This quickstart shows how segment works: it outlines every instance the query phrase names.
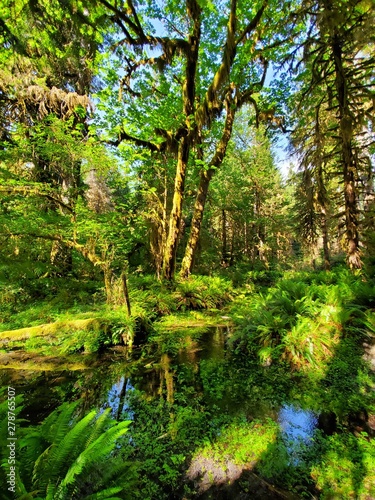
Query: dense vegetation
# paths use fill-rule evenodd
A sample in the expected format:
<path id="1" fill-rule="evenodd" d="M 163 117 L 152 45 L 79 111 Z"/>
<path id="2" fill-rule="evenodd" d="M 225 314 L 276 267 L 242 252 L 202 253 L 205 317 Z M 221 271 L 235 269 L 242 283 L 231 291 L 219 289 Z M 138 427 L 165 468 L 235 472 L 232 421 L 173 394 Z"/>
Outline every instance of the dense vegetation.
<path id="1" fill-rule="evenodd" d="M 0 10 L 0 381 L 18 383 L 16 418 L 18 432 L 16 492 L 3 498 L 71 499 L 266 498 L 372 498 L 375 494 L 375 464 L 374 337 L 375 333 L 374 222 L 375 11 L 372 0 L 272 0 L 255 2 L 199 0 L 148 2 L 100 0 L 4 0 Z M 292 438 L 282 427 L 284 412 L 307 414 L 314 423 L 308 437 Z M 60 373 L 75 373 L 73 382 L 50 390 L 49 401 L 34 411 L 42 375 L 49 388 L 48 370 L 60 380 Z M 7 399 L 3 392 L 0 482 L 7 483 Z M 282 147 L 291 155 L 288 173 L 281 166 Z M 20 368 L 28 377 L 24 386 L 18 375 Z M 113 387 L 122 386 L 114 403 Z"/>

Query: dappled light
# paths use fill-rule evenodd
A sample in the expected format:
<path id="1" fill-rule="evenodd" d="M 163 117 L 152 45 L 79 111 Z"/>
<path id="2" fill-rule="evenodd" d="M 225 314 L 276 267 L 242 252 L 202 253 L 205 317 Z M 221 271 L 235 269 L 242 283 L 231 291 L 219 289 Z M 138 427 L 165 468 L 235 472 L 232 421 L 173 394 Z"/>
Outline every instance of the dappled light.
<path id="1" fill-rule="evenodd" d="M 273 500 L 321 499 L 368 500 L 375 498 L 375 97 L 375 11 L 372 0 L 146 0 L 2 0 L 0 11 L 0 493 L 3 500 Z"/>

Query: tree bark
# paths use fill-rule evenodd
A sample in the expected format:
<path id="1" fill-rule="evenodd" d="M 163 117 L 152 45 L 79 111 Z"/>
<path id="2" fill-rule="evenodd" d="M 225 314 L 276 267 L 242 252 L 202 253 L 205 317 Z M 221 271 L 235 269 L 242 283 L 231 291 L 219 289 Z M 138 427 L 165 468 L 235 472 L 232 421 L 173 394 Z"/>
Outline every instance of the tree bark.
<path id="1" fill-rule="evenodd" d="M 50 257 L 50 261 L 55 270 L 57 276 L 65 277 L 72 272 L 73 268 L 73 264 L 72 253 L 71 249 L 67 247 L 59 241 L 53 241 L 51 248 Z"/>
<path id="2" fill-rule="evenodd" d="M 163 277 L 168 280 L 172 280 L 174 276 L 175 271 L 177 247 L 180 230 L 180 226 L 182 214 L 182 209 L 184 193 L 184 188 L 186 172 L 190 149 L 190 137 L 183 137 L 179 146 L 177 166 L 172 209 L 170 216 L 168 235 L 165 247 L 163 261 Z"/>
<path id="3" fill-rule="evenodd" d="M 224 267 L 227 263 L 228 258 L 227 243 L 227 225 L 226 212 L 224 208 L 222 211 L 222 264 Z"/>
<path id="4" fill-rule="evenodd" d="M 232 134 L 235 113 L 236 99 L 231 96 L 235 89 L 231 88 L 226 98 L 226 118 L 223 133 L 221 138 L 217 145 L 216 150 L 207 170 L 203 168 L 200 172 L 200 178 L 197 196 L 195 202 L 194 211 L 189 239 L 186 248 L 184 257 L 182 262 L 181 277 L 187 278 L 192 271 L 193 267 L 201 230 L 204 211 L 210 182 L 217 168 L 220 167 L 224 159 L 227 147 Z"/>
<path id="5" fill-rule="evenodd" d="M 191 118 L 194 114 L 194 105 L 196 85 L 196 75 L 199 47 L 201 32 L 201 9 L 196 0 L 187 0 L 186 4 L 188 17 L 193 21 L 193 32 L 188 38 L 188 43 L 189 49 L 187 53 L 187 59 L 185 71 L 185 81 L 183 87 L 183 108 L 186 119 L 186 135 L 181 138 L 178 149 L 178 153 L 173 200 L 169 223 L 169 228 L 164 251 L 163 262 L 163 277 L 168 280 L 172 280 L 174 278 L 178 240 L 180 231 L 180 227 L 184 194 L 184 187 L 187 167 L 192 143 L 196 134 L 196 125 L 192 122 Z"/>
<path id="6" fill-rule="evenodd" d="M 131 307 L 128 289 L 127 283 L 127 279 L 125 271 L 124 270 L 121 274 L 122 288 L 125 302 L 127 309 L 128 315 L 130 318 L 131 314 Z"/>
<path id="7" fill-rule="evenodd" d="M 346 233 L 346 250 L 348 266 L 352 269 L 357 269 L 362 267 L 359 245 L 358 218 L 358 212 L 356 186 L 357 166 L 352 144 L 353 136 L 353 128 L 354 124 L 348 100 L 348 84 L 343 61 L 342 44 L 339 36 L 336 32 L 333 37 L 332 50 L 335 69 L 335 82 L 337 94 L 340 117 L 340 130 L 341 148 L 344 188 L 345 217 Z"/>
<path id="8" fill-rule="evenodd" d="M 323 244 L 324 264 L 325 270 L 328 271 L 330 270 L 330 261 L 329 240 L 327 218 L 327 216 L 326 211 L 324 207 L 322 207 L 322 225 L 321 223 L 322 231 Z"/>

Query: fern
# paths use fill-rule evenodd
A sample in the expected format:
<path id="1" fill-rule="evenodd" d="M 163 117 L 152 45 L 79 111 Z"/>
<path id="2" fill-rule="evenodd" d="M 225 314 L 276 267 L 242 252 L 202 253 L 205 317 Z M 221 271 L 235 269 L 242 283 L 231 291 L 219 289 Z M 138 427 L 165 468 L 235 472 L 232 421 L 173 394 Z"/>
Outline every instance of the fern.
<path id="1" fill-rule="evenodd" d="M 47 442 L 52 443 L 59 444 L 66 434 L 68 430 L 75 411 L 80 401 L 77 401 L 73 403 L 64 403 L 55 411 L 50 414 L 43 422 L 40 428 L 40 432 L 45 438 Z"/>
<path id="2" fill-rule="evenodd" d="M 124 486 L 117 484 L 113 487 L 112 480 L 116 475 L 116 480 L 132 468 L 120 457 L 113 458 L 117 440 L 127 432 L 130 422 L 124 422 L 118 423 L 109 417 L 109 409 L 99 415 L 95 409 L 74 424 L 73 416 L 78 403 L 63 405 L 52 413 L 38 428 L 32 428 L 30 434 L 22 441 L 22 448 L 25 452 L 20 465 L 21 475 L 31 477 L 28 493 L 24 487 L 19 499 L 37 498 L 41 500 L 70 500 L 74 498 L 89 498 L 116 499 L 116 494 L 122 491 Z M 65 430 L 65 436 L 60 432 L 56 432 L 55 438 L 50 442 L 43 438 L 43 429 L 51 439 L 52 431 L 56 427 L 59 422 Z M 42 446 L 42 451 L 30 465 L 31 458 L 36 456 Z M 122 483 L 127 484 L 126 479 Z"/>
<path id="3" fill-rule="evenodd" d="M 87 428 L 94 419 L 96 415 L 96 411 L 94 410 L 74 425 L 74 426 L 59 443 L 55 443 L 49 448 L 49 452 L 45 456 L 45 460 L 38 461 L 38 466 L 34 471 L 34 475 L 40 478 L 38 484 L 39 487 L 46 487 L 49 483 L 54 484 L 67 469 L 69 462 L 76 457 L 87 436 Z"/>
<path id="4" fill-rule="evenodd" d="M 61 483 L 62 488 L 63 487 L 73 483 L 75 477 L 91 466 L 105 460 L 113 449 L 115 441 L 126 433 L 131 422 L 126 420 L 125 422 L 121 422 L 109 429 L 97 439 L 79 455 L 68 471 L 64 479 Z"/>
<path id="5" fill-rule="evenodd" d="M 108 418 L 111 411 L 111 408 L 106 408 L 96 420 L 88 437 L 85 444 L 85 448 L 88 448 L 102 433 L 106 425 L 108 425 Z M 113 422 L 112 425 L 114 424 Z"/>
<path id="6" fill-rule="evenodd" d="M 93 494 L 86 497 L 85 496 L 85 500 L 121 500 L 121 497 L 115 497 L 111 495 L 113 495 L 121 492 L 123 488 L 121 487 L 112 487 L 102 491 L 98 493 Z"/>
<path id="7" fill-rule="evenodd" d="M 126 421 L 117 424 L 109 429 L 97 439 L 77 457 L 69 469 L 65 477 L 60 483 L 54 495 L 52 500 L 65 500 L 74 487 L 79 487 L 79 478 L 84 472 L 87 474 L 89 470 L 95 467 L 99 468 L 105 463 L 113 449 L 117 440 L 127 432 L 130 422 Z"/>
<path id="8" fill-rule="evenodd" d="M 126 482 L 127 486 L 128 486 L 132 483 L 134 474 L 136 471 L 136 466 L 134 462 L 130 462 L 123 460 L 118 460 L 118 456 L 115 456 L 106 461 L 106 467 L 102 469 L 101 474 L 100 480 L 97 484 L 101 487 L 110 484 L 113 479 L 115 479 L 117 485 L 120 485 L 122 480 Z M 123 479 L 124 474 L 126 477 Z"/>

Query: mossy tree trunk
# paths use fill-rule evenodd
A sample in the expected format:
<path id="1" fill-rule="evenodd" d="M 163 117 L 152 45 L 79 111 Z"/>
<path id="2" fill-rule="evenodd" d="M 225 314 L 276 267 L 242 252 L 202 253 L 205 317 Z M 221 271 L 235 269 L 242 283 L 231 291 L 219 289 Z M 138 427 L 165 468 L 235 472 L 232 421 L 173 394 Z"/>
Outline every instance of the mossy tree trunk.
<path id="1" fill-rule="evenodd" d="M 328 224 L 326 211 L 324 207 L 322 207 L 322 225 L 321 223 L 322 231 L 323 246 L 324 264 L 325 270 L 328 271 L 330 270 L 330 258 L 329 241 L 329 237 Z"/>
<path id="2" fill-rule="evenodd" d="M 190 149 L 190 137 L 184 137 L 179 144 L 177 167 L 176 172 L 172 210 L 170 216 L 168 234 L 165 246 L 163 261 L 163 277 L 168 280 L 173 279 L 175 271 L 177 247 L 179 238 L 182 213 L 182 209 L 184 194 L 184 188 L 186 172 Z"/>
<path id="3" fill-rule="evenodd" d="M 230 138 L 231 138 L 235 113 L 235 99 L 232 95 L 233 89 L 230 89 L 226 99 L 226 119 L 222 136 L 217 145 L 215 153 L 209 165 L 209 169 L 201 169 L 198 190 L 195 202 L 193 216 L 189 238 L 182 263 L 181 274 L 185 279 L 192 271 L 194 263 L 194 258 L 197 250 L 202 224 L 204 211 L 210 182 L 217 168 L 222 164 Z"/>
<path id="4" fill-rule="evenodd" d="M 187 0 L 187 13 L 193 24 L 192 32 L 188 38 L 188 47 L 185 71 L 185 80 L 183 86 L 183 109 L 186 120 L 185 124 L 186 126 L 185 135 L 181 138 L 179 143 L 172 209 L 170 214 L 168 234 L 165 246 L 163 260 L 163 277 L 168 280 L 172 280 L 174 276 L 175 271 L 177 247 L 179 238 L 184 196 L 184 190 L 186 173 L 191 147 L 197 135 L 197 129 L 196 125 L 192 119 L 195 109 L 194 105 L 196 90 L 196 75 L 199 52 L 199 46 L 201 34 L 201 8 L 195 0 Z"/>
<path id="5" fill-rule="evenodd" d="M 346 250 L 348 266 L 352 269 L 357 269 L 362 267 L 359 245 L 358 218 L 357 193 L 356 190 L 357 166 L 356 158 L 353 149 L 353 132 L 354 122 L 348 99 L 348 83 L 343 59 L 342 44 L 339 36 L 336 33 L 333 37 L 332 50 L 334 62 L 335 74 L 335 82 L 337 94 L 340 123 L 340 131 L 341 151 L 343 175 L 345 212 L 346 242 Z"/>
<path id="6" fill-rule="evenodd" d="M 228 259 L 227 238 L 227 221 L 226 210 L 222 208 L 222 221 L 221 219 L 222 225 L 222 266 L 226 266 Z"/>
<path id="7" fill-rule="evenodd" d="M 56 270 L 56 274 L 59 276 L 65 277 L 71 273 L 73 269 L 73 264 L 72 253 L 71 249 L 67 247 L 58 241 L 54 241 L 51 246 L 50 259 L 51 264 Z"/>

